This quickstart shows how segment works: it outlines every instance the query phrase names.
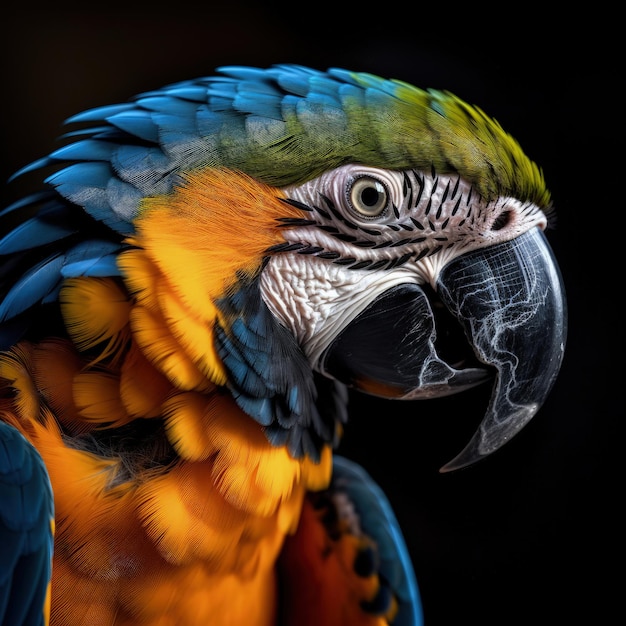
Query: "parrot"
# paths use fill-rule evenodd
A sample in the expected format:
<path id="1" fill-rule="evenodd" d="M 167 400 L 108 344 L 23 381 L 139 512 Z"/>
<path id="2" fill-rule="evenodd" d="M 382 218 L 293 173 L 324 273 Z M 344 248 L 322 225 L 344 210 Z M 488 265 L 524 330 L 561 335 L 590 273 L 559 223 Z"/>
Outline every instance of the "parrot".
<path id="1" fill-rule="evenodd" d="M 19 619 L 9 624 L 95 625 L 423 626 L 425 614 L 415 569 L 394 506 L 366 468 L 339 453 L 354 394 L 416 404 L 490 384 L 491 393 L 481 422 L 465 447 L 440 472 L 463 471 L 501 448 L 539 412 L 559 375 L 567 336 L 567 304 L 561 271 L 547 236 L 556 212 L 542 170 L 492 116 L 450 92 L 336 66 L 325 70 L 289 63 L 268 66 L 224 65 L 206 75 L 140 93 L 124 102 L 90 108 L 67 119 L 60 147 L 18 170 L 9 182 L 34 178 L 33 187 L 0 211 L 0 473 L 2 492 L 22 494 L 2 498 L 0 517 L 0 612 L 16 606 L 37 620 Z M 18 577 L 16 561 L 34 555 L 33 575 Z M 380 428 L 392 428 L 393 417 L 380 417 Z"/>

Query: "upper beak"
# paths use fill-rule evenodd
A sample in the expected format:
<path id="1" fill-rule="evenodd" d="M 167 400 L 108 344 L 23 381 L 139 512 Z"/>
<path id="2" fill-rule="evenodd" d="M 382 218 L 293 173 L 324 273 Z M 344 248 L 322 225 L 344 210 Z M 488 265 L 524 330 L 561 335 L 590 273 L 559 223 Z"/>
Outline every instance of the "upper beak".
<path id="1" fill-rule="evenodd" d="M 448 471 L 467 466 L 495 451 L 514 436 L 539 410 L 551 389 L 561 367 L 567 334 L 567 313 L 562 278 L 543 232 L 537 227 L 513 240 L 459 257 L 444 268 L 439 277 L 438 291 L 444 303 L 463 326 L 479 360 L 497 369 L 495 382 L 487 411 L 477 431 L 464 449 L 440 471 Z"/>
<path id="2" fill-rule="evenodd" d="M 324 370 L 342 382 L 368 393 L 390 398 L 417 399 L 448 395 L 478 384 L 495 375 L 491 398 L 484 418 L 468 445 L 452 460 L 440 469 L 444 472 L 467 466 L 492 453 L 509 440 L 535 415 L 545 400 L 559 372 L 563 356 L 567 329 L 566 306 L 561 275 L 542 230 L 536 227 L 516 239 L 461 255 L 443 268 L 437 281 L 437 296 L 464 331 L 464 336 L 444 321 L 421 286 L 409 283 L 396 286 L 378 298 L 340 334 L 324 355 Z"/>

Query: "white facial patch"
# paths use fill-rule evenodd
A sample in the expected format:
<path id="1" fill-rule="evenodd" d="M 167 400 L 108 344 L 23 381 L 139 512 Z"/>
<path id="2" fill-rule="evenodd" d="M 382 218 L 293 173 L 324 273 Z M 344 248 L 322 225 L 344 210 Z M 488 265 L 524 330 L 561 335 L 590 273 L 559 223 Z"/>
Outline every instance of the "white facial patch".
<path id="1" fill-rule="evenodd" d="M 261 278 L 261 293 L 270 311 L 291 331 L 314 368 L 326 349 L 346 326 L 380 295 L 395 285 L 410 282 L 418 282 L 417 275 L 406 268 L 399 268 L 383 273 L 353 271 L 319 258 L 304 255 L 286 254 L 272 257 L 264 269 Z"/>

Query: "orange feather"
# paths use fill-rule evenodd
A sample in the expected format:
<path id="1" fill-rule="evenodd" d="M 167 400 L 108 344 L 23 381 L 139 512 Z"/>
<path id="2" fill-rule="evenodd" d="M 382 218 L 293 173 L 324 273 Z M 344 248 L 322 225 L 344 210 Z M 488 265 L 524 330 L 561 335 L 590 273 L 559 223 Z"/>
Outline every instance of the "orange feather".
<path id="1" fill-rule="evenodd" d="M 238 174 L 206 169 L 188 174 L 182 186 L 167 196 L 145 200 L 131 248 L 118 258 L 124 280 L 85 277 L 68 280 L 62 288 L 61 306 L 70 339 L 50 338 L 37 344 L 21 343 L 0 357 L 0 373 L 5 389 L 0 411 L 34 443 L 47 465 L 55 497 L 56 531 L 51 608 L 52 625 L 144 625 L 249 624 L 252 615 L 259 626 L 274 625 L 277 617 L 278 577 L 276 562 L 286 536 L 296 532 L 306 492 L 325 488 L 331 479 L 331 448 L 324 448 L 320 462 L 292 458 L 284 448 L 271 446 L 260 424 L 247 416 L 221 388 L 227 377 L 213 345 L 214 322 L 229 326 L 213 302 L 232 289 L 236 275 L 257 273 L 266 248 L 284 241 L 275 220 L 298 212 L 277 199 L 279 192 Z M 132 447 L 124 441 L 128 427 L 144 429 L 145 437 L 133 432 Z M 235 240 L 246 241 L 245 249 L 232 247 Z"/>

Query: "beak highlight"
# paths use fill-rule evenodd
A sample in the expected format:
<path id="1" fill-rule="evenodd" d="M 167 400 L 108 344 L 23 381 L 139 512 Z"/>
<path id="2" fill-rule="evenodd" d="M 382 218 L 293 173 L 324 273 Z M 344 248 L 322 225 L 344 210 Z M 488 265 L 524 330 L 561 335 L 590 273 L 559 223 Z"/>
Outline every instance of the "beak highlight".
<path id="1" fill-rule="evenodd" d="M 543 233 L 539 228 L 535 228 L 513 240 L 458 257 L 442 270 L 438 283 L 438 292 L 446 307 L 461 323 L 478 359 L 496 370 L 496 377 L 489 405 L 483 420 L 467 446 L 439 471 L 446 472 L 468 466 L 492 453 L 508 441 L 526 425 L 543 404 L 555 381 L 562 363 L 567 333 L 567 314 L 562 277 Z"/>

